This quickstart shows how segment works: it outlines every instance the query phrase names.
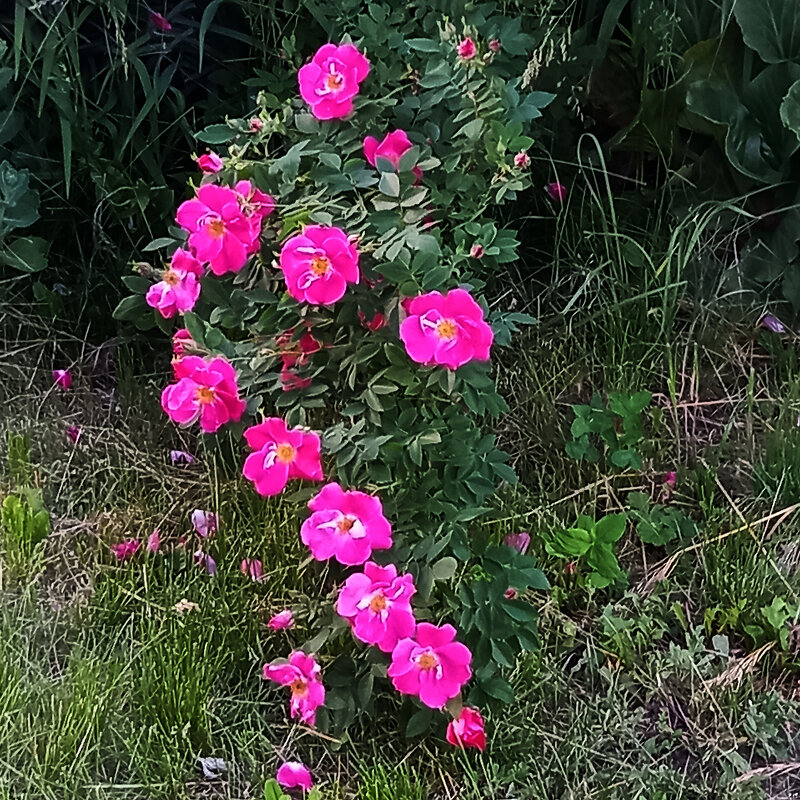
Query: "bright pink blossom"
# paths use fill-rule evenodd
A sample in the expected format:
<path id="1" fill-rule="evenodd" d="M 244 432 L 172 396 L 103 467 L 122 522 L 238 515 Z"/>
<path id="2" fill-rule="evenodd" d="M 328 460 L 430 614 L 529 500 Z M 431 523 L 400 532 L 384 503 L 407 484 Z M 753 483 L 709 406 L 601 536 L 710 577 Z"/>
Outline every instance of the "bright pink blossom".
<path id="1" fill-rule="evenodd" d="M 514 156 L 514 165 L 520 169 L 524 169 L 528 167 L 530 163 L 530 158 L 526 151 L 521 151 Z"/>
<path id="2" fill-rule="evenodd" d="M 517 533 L 505 535 L 502 543 L 515 550 L 524 555 L 530 546 L 531 538 L 529 533 L 523 531 Z"/>
<path id="3" fill-rule="evenodd" d="M 263 219 L 270 215 L 275 210 L 275 202 L 272 196 L 263 192 L 246 179 L 236 182 L 234 189 L 238 197 L 239 203 L 243 213 L 250 222 L 252 230 L 252 241 L 248 249 L 248 253 L 257 252 L 260 247 L 260 236 Z"/>
<path id="4" fill-rule="evenodd" d="M 287 662 L 274 662 L 263 666 L 263 678 L 289 687 L 291 691 L 290 714 L 292 718 L 299 718 L 307 724 L 313 726 L 316 718 L 316 710 L 325 703 L 325 689 L 321 680 L 321 669 L 315 658 L 300 651 L 293 651 Z"/>
<path id="5" fill-rule="evenodd" d="M 377 164 L 377 158 L 388 160 L 397 171 L 402 156 L 412 148 L 412 144 L 406 132 L 402 130 L 395 130 L 390 132 L 380 141 L 376 137 L 368 136 L 363 140 L 363 149 L 366 160 L 374 168 Z M 415 166 L 412 170 L 417 182 L 422 178 L 423 172 L 419 167 Z"/>
<path id="6" fill-rule="evenodd" d="M 267 624 L 269 630 L 274 632 L 280 630 L 289 629 L 294 627 L 294 617 L 291 609 L 285 609 L 271 617 Z"/>
<path id="7" fill-rule="evenodd" d="M 413 636 L 416 626 L 410 600 L 416 591 L 412 574 L 398 576 L 396 566 L 392 564 L 382 567 L 368 560 L 364 566 L 364 572 L 350 575 L 341 590 L 337 602 L 337 613 L 350 621 L 355 636 L 361 641 L 374 646 L 385 652 L 391 652 L 400 639 Z"/>
<path id="8" fill-rule="evenodd" d="M 299 70 L 298 75 L 300 94 L 304 101 L 310 106 L 312 114 L 318 119 L 325 120 L 341 118 L 350 114 L 353 109 L 353 98 L 359 93 L 359 85 L 367 76 L 370 70 L 369 60 L 352 44 L 336 45 L 329 43 L 319 48 L 310 61 Z"/>
<path id="9" fill-rule="evenodd" d="M 149 15 L 150 22 L 157 31 L 164 32 L 168 32 L 172 30 L 172 25 L 165 16 L 152 10 Z"/>
<path id="10" fill-rule="evenodd" d="M 223 162 L 220 156 L 212 151 L 207 152 L 196 159 L 198 166 L 204 174 L 214 174 L 220 172 L 224 166 Z"/>
<path id="11" fill-rule="evenodd" d="M 288 789 L 299 788 L 307 791 L 311 789 L 313 785 L 312 775 L 306 766 L 299 762 L 285 762 L 278 769 L 276 775 L 277 782 L 284 788 Z"/>
<path id="12" fill-rule="evenodd" d="M 110 545 L 110 550 L 113 556 L 120 562 L 128 561 L 140 549 L 141 543 L 136 539 L 132 538 L 128 538 L 119 543 Z"/>
<path id="13" fill-rule="evenodd" d="M 179 358 L 186 355 L 186 347 L 194 344 L 190 332 L 185 328 L 180 328 L 172 335 L 172 349 L 173 355 Z"/>
<path id="14" fill-rule="evenodd" d="M 297 300 L 315 305 L 330 305 L 338 301 L 345 294 L 347 283 L 359 283 L 359 253 L 341 228 L 309 224 L 301 233 L 289 239 L 283 246 L 280 253 L 280 266 L 284 274 L 289 294 Z"/>
<path id="15" fill-rule="evenodd" d="M 363 312 L 359 311 L 358 315 L 361 323 L 365 328 L 373 332 L 381 329 L 387 326 L 388 323 L 384 314 L 380 312 L 376 312 L 370 320 L 367 320 L 366 316 Z"/>
<path id="16" fill-rule="evenodd" d="M 201 263 L 187 250 L 179 249 L 173 254 L 169 268 L 163 273 L 162 280 L 150 287 L 146 295 L 146 303 L 157 310 L 165 318 L 170 318 L 179 313 L 184 313 L 193 309 L 201 290 L 199 279 L 204 272 Z"/>
<path id="17" fill-rule="evenodd" d="M 189 232 L 189 245 L 201 262 L 208 262 L 214 275 L 222 275 L 229 272 L 238 272 L 244 265 L 258 235 L 255 227 L 240 207 L 238 193 L 229 187 L 212 184 L 204 184 L 198 189 L 196 198 L 185 201 L 179 206 L 176 216 L 177 223 Z"/>
<path id="18" fill-rule="evenodd" d="M 455 641 L 456 629 L 448 624 L 438 627 L 430 623 L 422 622 L 417 627 L 415 638 L 400 639 L 392 653 L 391 662 L 387 672 L 396 690 L 403 694 L 418 696 L 423 704 L 432 708 L 441 708 L 451 699 L 459 694 L 462 686 L 471 678 L 471 652 L 464 644 Z"/>
<path id="19" fill-rule="evenodd" d="M 329 483 L 313 498 L 309 501 L 308 506 L 312 513 L 301 526 L 301 539 L 310 549 L 315 560 L 323 561 L 333 557 L 343 565 L 355 565 L 364 563 L 370 556 L 373 550 L 387 549 L 392 546 L 392 534 L 391 525 L 384 515 L 381 502 L 377 497 L 358 491 L 344 491 L 338 483 Z"/>
<path id="20" fill-rule="evenodd" d="M 67 370 L 53 370 L 52 375 L 55 386 L 65 391 L 71 389 L 73 382 L 71 373 Z"/>
<path id="21" fill-rule="evenodd" d="M 456 49 L 459 57 L 465 60 L 470 60 L 476 55 L 477 51 L 476 45 L 474 41 L 471 37 L 467 37 L 458 43 Z"/>
<path id="22" fill-rule="evenodd" d="M 240 571 L 245 577 L 249 577 L 254 582 L 260 583 L 264 581 L 266 577 L 263 571 L 263 565 L 260 559 L 246 558 L 242 560 L 240 567 Z"/>
<path id="23" fill-rule="evenodd" d="M 148 537 L 146 546 L 146 550 L 150 553 L 155 553 L 159 552 L 161 544 L 160 539 L 160 533 L 159 529 L 154 529 L 152 533 Z"/>
<path id="24" fill-rule="evenodd" d="M 164 388 L 161 399 L 162 408 L 173 421 L 180 425 L 189 425 L 199 420 L 201 431 L 212 434 L 229 421 L 239 421 L 247 405 L 240 397 L 234 369 L 226 359 L 217 356 L 208 360 L 196 356 L 187 356 L 178 361 L 172 361 L 176 382 Z"/>
<path id="25" fill-rule="evenodd" d="M 452 745 L 464 748 L 474 747 L 483 752 L 486 747 L 486 739 L 484 727 L 484 722 L 479 710 L 468 707 L 463 707 L 458 718 L 452 720 L 448 725 L 446 735 L 447 742 Z"/>
<path id="26" fill-rule="evenodd" d="M 485 248 L 480 243 L 476 243 L 471 246 L 470 252 L 470 257 L 480 260 L 484 256 L 485 252 Z"/>
<path id="27" fill-rule="evenodd" d="M 214 535 L 217 531 L 219 527 L 219 518 L 216 513 L 199 509 L 196 509 L 190 513 L 190 521 L 196 533 L 202 538 L 207 538 Z"/>
<path id="28" fill-rule="evenodd" d="M 299 428 L 288 429 L 282 419 L 273 417 L 245 430 L 244 435 L 250 448 L 255 451 L 246 458 L 243 468 L 243 475 L 254 483 L 257 492 L 264 497 L 279 494 L 290 479 L 296 478 L 315 481 L 324 480 L 320 458 L 320 438 L 318 434 Z"/>
<path id="29" fill-rule="evenodd" d="M 473 360 L 484 361 L 489 359 L 493 335 L 492 328 L 484 321 L 483 310 L 465 289 L 454 289 L 443 295 L 437 291 L 414 297 L 407 306 L 408 315 L 400 327 L 400 336 L 411 359 L 418 363 L 429 365 L 441 365 L 453 370 Z"/>
<path id="30" fill-rule="evenodd" d="M 566 186 L 556 181 L 548 184 L 545 188 L 548 195 L 554 202 L 562 203 L 566 200 L 567 194 L 567 190 Z"/>

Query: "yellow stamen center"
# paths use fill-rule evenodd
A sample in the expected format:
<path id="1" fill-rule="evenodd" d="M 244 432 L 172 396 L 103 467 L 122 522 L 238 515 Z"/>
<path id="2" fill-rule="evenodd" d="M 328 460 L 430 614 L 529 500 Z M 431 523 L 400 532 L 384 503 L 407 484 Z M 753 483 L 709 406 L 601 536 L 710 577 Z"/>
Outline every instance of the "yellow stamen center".
<path id="1" fill-rule="evenodd" d="M 163 273 L 163 279 L 168 285 L 173 286 L 180 284 L 180 277 L 177 273 L 172 270 L 168 270 Z"/>
<path id="2" fill-rule="evenodd" d="M 324 256 L 316 256 L 311 259 L 310 266 L 311 271 L 317 276 L 322 276 L 331 268 L 330 260 Z"/>
<path id="3" fill-rule="evenodd" d="M 335 72 L 326 76 L 325 81 L 327 89 L 331 91 L 336 91 L 342 88 L 343 82 L 343 76 L 339 73 Z"/>
<path id="4" fill-rule="evenodd" d="M 429 653 L 425 653 L 420 656 L 417 662 L 419 667 L 423 670 L 427 670 L 432 669 L 438 666 L 438 662 L 436 658 L 433 654 Z"/>
<path id="5" fill-rule="evenodd" d="M 440 338 L 448 340 L 452 339 L 457 335 L 458 329 L 455 321 L 448 319 L 441 319 L 436 326 L 436 333 Z"/>
<path id="6" fill-rule="evenodd" d="M 295 449 L 290 443 L 282 443 L 277 445 L 275 452 L 277 460 L 283 463 L 290 463 L 294 460 L 295 454 Z"/>
<path id="7" fill-rule="evenodd" d="M 224 234 L 225 230 L 225 226 L 223 220 L 212 220 L 207 224 L 206 229 L 207 233 L 211 236 L 216 237 L 220 237 Z"/>
<path id="8" fill-rule="evenodd" d="M 307 690 L 307 682 L 301 678 L 297 678 L 288 685 L 293 695 L 304 695 Z"/>
<path id="9" fill-rule="evenodd" d="M 356 521 L 353 517 L 343 517 L 337 524 L 337 529 L 339 533 L 344 534 L 349 533 Z"/>
<path id="10" fill-rule="evenodd" d="M 376 594 L 370 601 L 369 606 L 369 610 L 374 613 L 379 613 L 385 610 L 387 606 L 387 602 L 385 597 L 381 594 Z"/>
<path id="11" fill-rule="evenodd" d="M 197 402 L 202 405 L 208 404 L 214 401 L 215 397 L 215 390 L 210 387 L 198 387 L 195 393 L 195 397 Z"/>

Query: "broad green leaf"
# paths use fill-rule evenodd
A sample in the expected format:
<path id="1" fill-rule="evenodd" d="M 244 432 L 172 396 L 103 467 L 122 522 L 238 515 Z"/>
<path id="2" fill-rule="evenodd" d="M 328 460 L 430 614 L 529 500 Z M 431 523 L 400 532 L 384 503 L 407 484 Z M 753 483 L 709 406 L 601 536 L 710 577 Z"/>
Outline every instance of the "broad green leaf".
<path id="1" fill-rule="evenodd" d="M 31 273 L 41 271 L 47 267 L 47 256 L 50 243 L 40 237 L 20 237 L 5 245 L 0 250 L 0 262 L 6 265 L 23 272 Z"/>
<path id="2" fill-rule="evenodd" d="M 756 51 L 763 60 L 772 64 L 789 61 L 800 64 L 800 13 L 796 0 L 734 0 L 733 11 L 742 33 L 742 37 L 747 45 Z"/>

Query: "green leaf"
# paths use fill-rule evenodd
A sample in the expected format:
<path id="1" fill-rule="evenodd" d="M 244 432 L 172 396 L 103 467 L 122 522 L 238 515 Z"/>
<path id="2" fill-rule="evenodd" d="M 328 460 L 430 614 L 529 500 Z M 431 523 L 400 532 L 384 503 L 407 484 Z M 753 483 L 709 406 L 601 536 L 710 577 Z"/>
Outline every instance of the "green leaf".
<path id="1" fill-rule="evenodd" d="M 595 528 L 595 533 L 598 541 L 604 543 L 612 543 L 618 541 L 624 533 L 627 525 L 627 517 L 624 513 L 607 515 L 596 523 Z"/>
<path id="2" fill-rule="evenodd" d="M 481 681 L 479 685 L 488 695 L 497 699 L 506 704 L 510 704 L 514 702 L 514 691 L 510 684 L 504 679 L 496 676 L 484 681 Z"/>
<path id="3" fill-rule="evenodd" d="M 428 38 L 410 38 L 405 40 L 405 44 L 411 49 L 419 52 L 428 53 L 436 53 L 440 51 L 441 47 L 441 43 Z"/>
<path id="4" fill-rule="evenodd" d="M 451 580 L 454 576 L 457 570 L 458 562 L 451 556 L 445 556 L 433 564 L 432 568 L 433 576 L 435 581 L 442 581 Z"/>
<path id="5" fill-rule="evenodd" d="M 217 145 L 229 142 L 235 137 L 235 132 L 226 124 L 212 124 L 201 131 L 195 134 L 195 138 L 204 143 Z"/>
<path id="6" fill-rule="evenodd" d="M 0 165 L 0 238 L 5 232 L 31 225 L 39 219 L 38 206 L 38 193 L 29 188 L 30 173 L 27 169 L 17 170 L 7 161 L 3 161 Z"/>
<path id="7" fill-rule="evenodd" d="M 114 310 L 112 317 L 115 319 L 125 321 L 131 321 L 136 319 L 150 310 L 145 301 L 143 295 L 137 295 L 126 297 L 122 299 Z"/>
<path id="8" fill-rule="evenodd" d="M 39 237 L 20 237 L 5 245 L 0 252 L 0 263 L 4 264 L 20 271 L 30 273 L 41 271 L 47 267 L 47 256 L 50 243 Z"/>
<path id="9" fill-rule="evenodd" d="M 762 59 L 768 63 L 778 63 L 786 61 L 797 62 L 800 57 L 800 16 L 796 0 L 734 0 L 733 11 L 742 33 L 745 43 L 757 52 Z"/>
<path id="10" fill-rule="evenodd" d="M 398 175 L 393 172 L 382 172 L 380 178 L 378 185 L 379 190 L 385 195 L 392 197 L 399 197 L 400 191 L 400 181 Z"/>
<path id="11" fill-rule="evenodd" d="M 170 237 L 159 237 L 149 243 L 142 248 L 142 252 L 149 252 L 175 245 L 176 243 L 174 239 Z"/>
<path id="12" fill-rule="evenodd" d="M 429 729 L 433 719 L 433 710 L 426 708 L 418 710 L 410 717 L 406 726 L 405 733 L 406 738 L 410 738 L 422 735 Z"/>

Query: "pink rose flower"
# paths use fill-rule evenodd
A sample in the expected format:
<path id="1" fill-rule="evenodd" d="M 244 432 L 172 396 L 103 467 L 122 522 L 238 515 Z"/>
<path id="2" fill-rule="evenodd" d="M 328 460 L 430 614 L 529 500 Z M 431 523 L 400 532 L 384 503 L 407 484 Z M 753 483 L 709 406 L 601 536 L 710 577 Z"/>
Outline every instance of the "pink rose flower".
<path id="1" fill-rule="evenodd" d="M 391 652 L 400 639 L 413 636 L 416 624 L 409 600 L 416 592 L 412 574 L 398 576 L 396 566 L 391 564 L 383 567 L 369 561 L 364 564 L 364 572 L 350 575 L 341 590 L 337 602 L 337 614 L 349 620 L 356 638 L 367 644 L 374 645 L 384 652 Z"/>
<path id="2" fill-rule="evenodd" d="M 177 382 L 164 388 L 161 398 L 162 409 L 176 423 L 183 426 L 199 421 L 201 431 L 212 434 L 229 421 L 239 422 L 247 404 L 240 397 L 234 369 L 226 359 L 217 356 L 207 360 L 197 356 L 187 356 L 173 363 L 174 374 Z"/>
<path id="3" fill-rule="evenodd" d="M 437 291 L 414 297 L 407 306 L 408 315 L 400 326 L 400 335 L 409 356 L 415 362 L 427 365 L 441 365 L 453 370 L 473 360 L 485 361 L 489 359 L 493 335 L 492 328 L 484 321 L 483 310 L 465 289 L 454 289 L 443 295 Z"/>
<path id="4" fill-rule="evenodd" d="M 315 305 L 330 305 L 338 301 L 345 293 L 347 283 L 358 283 L 360 275 L 358 266 L 359 258 L 358 251 L 341 228 L 309 224 L 300 235 L 292 236 L 283 246 L 280 253 L 280 266 L 283 271 L 288 293 L 297 300 Z"/>
<path id="5" fill-rule="evenodd" d="M 186 201 L 179 206 L 176 215 L 176 222 L 189 232 L 189 245 L 201 262 L 207 262 L 215 275 L 237 272 L 243 267 L 258 235 L 252 222 L 241 209 L 238 194 L 231 188 L 214 184 L 205 184 L 198 189 L 196 198 Z"/>
<path id="6" fill-rule="evenodd" d="M 212 174 L 220 172 L 224 166 L 223 162 L 219 155 L 211 151 L 210 151 L 196 159 L 198 166 L 204 174 Z"/>
<path id="7" fill-rule="evenodd" d="M 289 629 L 294 626 L 294 617 L 291 609 L 285 609 L 271 617 L 267 624 L 269 630 L 274 632 L 280 630 Z"/>
<path id="8" fill-rule="evenodd" d="M 556 181 L 548 184 L 545 188 L 547 193 L 551 200 L 562 204 L 566 199 L 567 195 L 567 187 Z"/>
<path id="9" fill-rule="evenodd" d="M 52 370 L 52 376 L 55 386 L 65 391 L 70 390 L 73 384 L 72 374 L 67 370 Z"/>
<path id="10" fill-rule="evenodd" d="M 465 60 L 470 60 L 476 55 L 477 51 L 476 45 L 474 41 L 471 37 L 466 37 L 456 46 L 457 53 L 459 57 Z"/>
<path id="11" fill-rule="evenodd" d="M 446 739 L 451 745 L 466 748 L 474 747 L 483 752 L 486 747 L 486 739 L 484 727 L 484 722 L 479 710 L 468 707 L 463 707 L 458 718 L 452 720 L 447 726 Z"/>
<path id="12" fill-rule="evenodd" d="M 186 354 L 186 347 L 194 344 L 190 332 L 185 328 L 180 328 L 172 335 L 172 349 L 173 355 L 179 358 Z"/>
<path id="13" fill-rule="evenodd" d="M 318 434 L 299 428 L 288 429 L 282 419 L 273 417 L 245 430 L 244 435 L 250 448 L 255 451 L 246 458 L 243 468 L 243 475 L 254 483 L 256 491 L 263 496 L 279 495 L 289 480 L 295 478 L 316 481 L 324 480 L 320 458 L 320 438 Z"/>
<path id="14" fill-rule="evenodd" d="M 245 577 L 249 577 L 254 582 L 262 582 L 268 577 L 264 575 L 262 562 L 258 559 L 244 558 L 240 565 L 240 571 Z"/>
<path id="15" fill-rule="evenodd" d="M 387 326 L 388 323 L 384 314 L 380 312 L 376 312 L 372 318 L 373 319 L 368 320 L 363 312 L 359 311 L 358 315 L 361 323 L 366 329 L 374 332 Z"/>
<path id="16" fill-rule="evenodd" d="M 110 545 L 110 550 L 113 556 L 120 562 L 128 561 L 140 548 L 140 542 L 136 539 L 132 538 L 128 538 L 119 543 Z"/>
<path id="17" fill-rule="evenodd" d="M 287 662 L 273 662 L 263 666 L 263 677 L 291 689 L 290 714 L 292 718 L 299 718 L 307 724 L 313 726 L 316 718 L 316 710 L 325 703 L 325 690 L 320 677 L 321 669 L 314 657 L 299 651 L 293 651 Z"/>
<path id="18" fill-rule="evenodd" d="M 184 313 L 193 309 L 201 290 L 199 279 L 203 274 L 202 264 L 187 250 L 179 249 L 173 254 L 169 268 L 163 273 L 162 281 L 151 286 L 146 295 L 146 303 L 156 309 L 165 318 L 170 318 L 179 313 Z"/>
<path id="19" fill-rule="evenodd" d="M 257 117 L 254 117 L 249 120 L 249 130 L 254 133 L 260 132 L 263 127 L 263 123 L 261 119 Z"/>
<path id="20" fill-rule="evenodd" d="M 378 157 L 388 160 L 397 171 L 401 157 L 413 146 L 406 132 L 402 130 L 395 130 L 388 133 L 380 142 L 376 137 L 368 136 L 363 140 L 363 149 L 366 160 L 371 166 L 376 167 Z M 417 182 L 422 178 L 424 172 L 416 165 L 412 170 Z"/>
<path id="21" fill-rule="evenodd" d="M 279 768 L 276 774 L 276 780 L 282 787 L 288 789 L 299 788 L 305 791 L 309 791 L 313 785 L 313 780 L 310 772 L 306 766 L 299 762 L 285 762 Z"/>
<path id="22" fill-rule="evenodd" d="M 312 114 L 320 120 L 343 118 L 353 111 L 353 98 L 359 93 L 359 85 L 367 76 L 370 70 L 370 63 L 353 44 L 336 45 L 329 43 L 319 48 L 310 61 L 297 72 L 301 98 L 310 106 Z"/>
<path id="23" fill-rule="evenodd" d="M 525 531 L 506 535 L 503 540 L 503 544 L 517 551 L 522 554 L 526 553 L 530 545 L 531 539 L 530 534 Z"/>
<path id="24" fill-rule="evenodd" d="M 381 502 L 377 497 L 358 491 L 344 491 L 338 483 L 329 483 L 313 498 L 309 501 L 308 506 L 312 513 L 301 525 L 301 539 L 310 549 L 315 560 L 323 561 L 333 557 L 343 565 L 355 565 L 364 563 L 370 556 L 373 550 L 386 549 L 392 547 L 392 534 L 391 525 L 384 515 Z"/>
<path id="25" fill-rule="evenodd" d="M 272 196 L 263 192 L 246 179 L 236 183 L 234 189 L 238 197 L 240 207 L 244 215 L 250 222 L 252 230 L 252 241 L 248 249 L 248 253 L 257 252 L 260 247 L 260 237 L 263 219 L 272 214 L 275 208 L 275 202 Z"/>
<path id="26" fill-rule="evenodd" d="M 424 705 L 433 708 L 441 708 L 451 699 L 459 694 L 462 686 L 471 678 L 471 652 L 464 644 L 454 641 L 457 630 L 451 625 L 447 624 L 440 627 L 424 622 L 417 625 L 416 638 L 402 638 L 393 650 L 387 674 L 391 679 L 396 690 L 403 694 L 417 695 Z"/>
<path id="27" fill-rule="evenodd" d="M 150 22 L 157 31 L 164 32 L 168 32 L 172 30 L 172 26 L 165 16 L 152 10 L 149 15 Z"/>
<path id="28" fill-rule="evenodd" d="M 472 245 L 470 252 L 471 257 L 479 260 L 484 256 L 485 252 L 485 248 L 480 243 L 476 243 Z"/>
<path id="29" fill-rule="evenodd" d="M 219 518 L 216 513 L 199 509 L 195 509 L 190 515 L 190 521 L 196 533 L 202 538 L 207 538 L 214 535 L 217 531 L 219 527 Z"/>
<path id="30" fill-rule="evenodd" d="M 146 547 L 147 552 L 152 553 L 159 553 L 161 545 L 160 538 L 160 533 L 159 529 L 154 529 L 152 533 L 148 537 Z"/>
<path id="31" fill-rule="evenodd" d="M 524 169 L 528 167 L 530 163 L 530 158 L 526 151 L 521 151 L 514 156 L 514 165 L 520 169 Z"/>

